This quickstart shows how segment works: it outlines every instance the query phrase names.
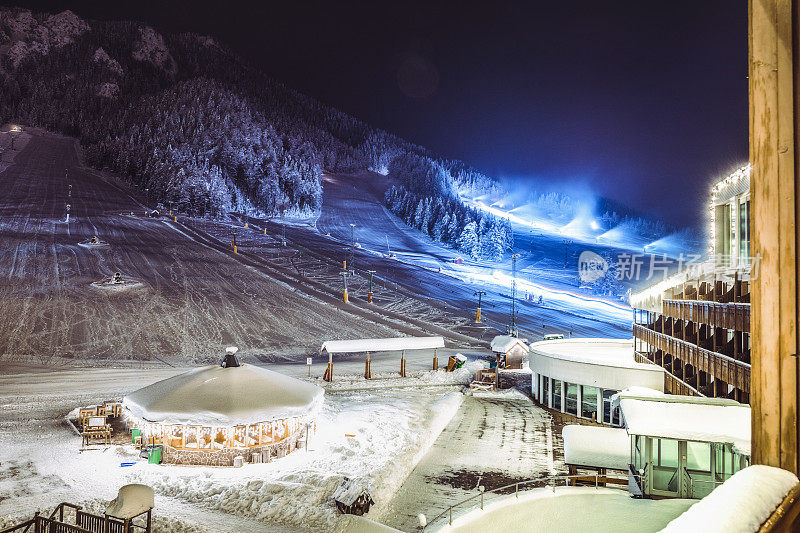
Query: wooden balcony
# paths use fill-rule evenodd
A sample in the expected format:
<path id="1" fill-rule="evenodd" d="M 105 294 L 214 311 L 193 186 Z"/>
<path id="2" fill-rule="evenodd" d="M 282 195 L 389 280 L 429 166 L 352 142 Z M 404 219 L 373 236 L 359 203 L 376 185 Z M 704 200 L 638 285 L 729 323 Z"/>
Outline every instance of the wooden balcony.
<path id="1" fill-rule="evenodd" d="M 664 376 L 664 390 L 670 394 L 692 396 L 703 396 L 703 394 L 689 384 L 678 378 L 665 369 Z M 657 364 L 656 362 L 647 358 L 646 354 L 634 351 L 634 358 L 636 362 L 643 363 Z"/>
<path id="2" fill-rule="evenodd" d="M 644 326 L 636 324 L 633 327 L 633 335 L 646 343 L 679 359 L 685 364 L 690 364 L 697 370 L 701 370 L 732 385 L 743 392 L 750 393 L 751 366 L 743 361 L 739 361 L 725 355 L 707 350 L 690 343 L 650 329 Z"/>
<path id="3" fill-rule="evenodd" d="M 664 316 L 738 331 L 750 332 L 750 303 L 721 303 L 708 301 L 664 299 L 662 303 Z"/>

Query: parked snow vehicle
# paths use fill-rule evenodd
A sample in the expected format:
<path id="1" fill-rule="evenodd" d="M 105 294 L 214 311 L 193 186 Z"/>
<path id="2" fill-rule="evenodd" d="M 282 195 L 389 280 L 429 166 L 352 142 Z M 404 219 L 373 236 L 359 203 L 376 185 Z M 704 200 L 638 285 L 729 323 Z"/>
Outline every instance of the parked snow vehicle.
<path id="1" fill-rule="evenodd" d="M 368 512 L 371 505 L 375 503 L 371 497 L 368 486 L 359 481 L 345 477 L 340 485 L 334 493 L 332 497 L 336 503 L 337 509 L 343 514 L 352 514 L 360 516 Z"/>

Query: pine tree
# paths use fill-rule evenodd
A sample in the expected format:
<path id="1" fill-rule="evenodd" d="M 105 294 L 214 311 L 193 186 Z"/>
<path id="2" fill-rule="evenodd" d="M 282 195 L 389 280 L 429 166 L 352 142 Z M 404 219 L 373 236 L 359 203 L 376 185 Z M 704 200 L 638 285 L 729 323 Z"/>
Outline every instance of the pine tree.
<path id="1" fill-rule="evenodd" d="M 477 229 L 477 224 L 474 222 L 469 222 L 462 231 L 457 242 L 458 249 L 467 254 L 474 260 L 478 259 L 480 255 L 480 244 Z"/>

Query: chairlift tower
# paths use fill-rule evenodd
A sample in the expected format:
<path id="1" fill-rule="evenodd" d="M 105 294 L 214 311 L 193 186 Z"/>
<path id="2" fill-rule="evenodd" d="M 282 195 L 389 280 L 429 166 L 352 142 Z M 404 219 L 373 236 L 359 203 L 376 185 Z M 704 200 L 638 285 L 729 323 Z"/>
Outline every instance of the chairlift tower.
<path id="1" fill-rule="evenodd" d="M 481 321 L 482 306 L 481 304 L 482 300 L 482 296 L 486 294 L 486 291 L 482 291 L 481 290 L 474 292 L 474 296 L 478 296 L 478 303 L 476 313 L 476 323 L 480 323 Z"/>

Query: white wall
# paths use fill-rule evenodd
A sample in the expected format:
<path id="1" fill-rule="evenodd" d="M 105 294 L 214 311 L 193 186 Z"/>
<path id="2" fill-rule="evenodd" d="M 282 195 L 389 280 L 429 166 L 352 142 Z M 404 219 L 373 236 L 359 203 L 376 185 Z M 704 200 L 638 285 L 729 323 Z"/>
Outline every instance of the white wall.
<path id="1" fill-rule="evenodd" d="M 631 367 L 612 366 L 594 363 L 566 360 L 531 352 L 529 358 L 532 375 L 540 374 L 555 379 L 582 385 L 589 385 L 605 389 L 622 390 L 632 386 L 640 386 L 664 392 L 664 377 L 662 368 L 652 364 L 631 362 Z"/>

